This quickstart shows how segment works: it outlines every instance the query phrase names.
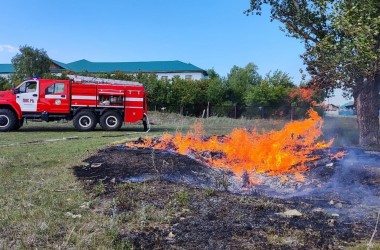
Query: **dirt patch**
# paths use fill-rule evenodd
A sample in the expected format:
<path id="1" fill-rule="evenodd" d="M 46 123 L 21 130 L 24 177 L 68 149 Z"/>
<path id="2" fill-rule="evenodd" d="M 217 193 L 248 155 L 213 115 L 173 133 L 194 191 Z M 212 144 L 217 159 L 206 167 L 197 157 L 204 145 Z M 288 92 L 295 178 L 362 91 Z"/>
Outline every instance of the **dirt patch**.
<path id="1" fill-rule="evenodd" d="M 84 181 L 86 188 L 110 205 L 102 210 L 117 220 L 117 235 L 114 245 L 139 249 L 336 249 L 370 238 L 376 222 L 373 215 L 354 220 L 329 211 L 319 206 L 318 202 L 302 197 L 293 197 L 289 199 L 281 199 L 262 195 L 260 191 L 240 192 L 231 193 L 225 190 L 237 190 L 237 183 L 230 172 L 211 168 L 203 165 L 190 158 L 168 152 L 149 149 L 129 149 L 121 146 L 106 149 L 87 159 L 85 165 L 74 168 L 75 174 Z M 327 179 L 335 173 L 329 169 L 317 175 Z M 338 202 L 334 201 L 335 209 L 339 209 Z M 327 197 L 323 202 L 327 203 L 331 197 Z M 378 234 L 374 240 L 379 240 Z"/>

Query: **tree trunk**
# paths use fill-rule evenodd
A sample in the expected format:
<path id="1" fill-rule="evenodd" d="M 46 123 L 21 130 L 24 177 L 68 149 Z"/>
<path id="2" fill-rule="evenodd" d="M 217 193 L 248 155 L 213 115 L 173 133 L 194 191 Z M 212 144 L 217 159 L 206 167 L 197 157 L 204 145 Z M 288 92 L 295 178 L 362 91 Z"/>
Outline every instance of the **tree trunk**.
<path id="1" fill-rule="evenodd" d="M 367 81 L 366 80 L 362 83 L 365 85 L 357 94 L 355 100 L 357 112 L 357 119 L 359 131 L 359 146 L 370 146 L 378 144 L 379 140 L 379 94 L 380 78 L 376 77 L 375 79 Z"/>

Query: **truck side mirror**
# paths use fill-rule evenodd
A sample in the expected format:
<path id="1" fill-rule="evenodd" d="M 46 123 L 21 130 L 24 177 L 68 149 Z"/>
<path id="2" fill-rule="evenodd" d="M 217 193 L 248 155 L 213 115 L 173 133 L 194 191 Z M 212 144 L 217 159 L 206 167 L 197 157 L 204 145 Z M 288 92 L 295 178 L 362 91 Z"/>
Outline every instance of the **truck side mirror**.
<path id="1" fill-rule="evenodd" d="M 13 88 L 12 91 L 13 94 L 17 94 L 21 92 L 20 91 L 18 88 Z"/>

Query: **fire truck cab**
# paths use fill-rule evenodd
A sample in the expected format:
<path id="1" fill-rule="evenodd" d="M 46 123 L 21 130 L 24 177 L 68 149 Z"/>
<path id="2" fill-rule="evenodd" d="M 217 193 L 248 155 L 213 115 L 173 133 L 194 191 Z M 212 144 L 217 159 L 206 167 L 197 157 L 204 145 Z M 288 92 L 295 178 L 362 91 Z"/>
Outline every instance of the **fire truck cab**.
<path id="1" fill-rule="evenodd" d="M 21 127 L 25 119 L 39 120 L 50 122 L 64 119 L 68 120 L 72 120 L 75 128 L 80 131 L 90 131 L 94 129 L 98 123 L 103 129 L 112 131 L 119 130 L 124 122 L 135 122 L 142 121 L 145 132 L 148 128 L 146 94 L 142 84 L 135 82 L 87 77 L 69 76 L 72 80 L 42 79 L 35 78 L 25 81 L 11 91 L 0 91 L 0 131 L 8 131 L 15 130 Z"/>

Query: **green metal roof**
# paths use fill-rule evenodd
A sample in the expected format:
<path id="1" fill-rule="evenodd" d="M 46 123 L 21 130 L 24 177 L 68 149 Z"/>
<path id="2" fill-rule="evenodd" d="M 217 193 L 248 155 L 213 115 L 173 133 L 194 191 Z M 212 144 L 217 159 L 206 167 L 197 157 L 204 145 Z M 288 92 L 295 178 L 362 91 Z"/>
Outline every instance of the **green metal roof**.
<path id="1" fill-rule="evenodd" d="M 51 65 L 50 70 L 53 73 L 60 73 L 66 71 L 71 69 L 65 64 L 61 62 L 55 60 L 51 60 L 53 65 Z"/>
<path id="2" fill-rule="evenodd" d="M 53 63 L 59 67 L 52 67 L 51 70 L 54 73 L 62 72 L 63 71 L 71 69 L 65 64 L 58 61 L 52 60 Z M 12 64 L 0 64 L 0 74 L 4 74 L 13 73 L 15 72 L 15 70 Z"/>
<path id="3" fill-rule="evenodd" d="M 14 68 L 12 64 L 0 64 L 0 73 L 6 74 L 10 73 L 14 73 L 15 72 Z"/>
<path id="4" fill-rule="evenodd" d="M 65 70 L 69 70 L 70 68 L 68 65 L 61 62 L 55 60 L 51 60 L 53 63 Z"/>
<path id="5" fill-rule="evenodd" d="M 347 107 L 354 106 L 354 101 L 350 101 L 340 106 L 342 108 Z"/>
<path id="6" fill-rule="evenodd" d="M 82 72 L 86 71 L 91 73 L 95 73 L 102 72 L 109 73 L 117 71 L 123 71 L 129 73 L 144 72 L 142 73 L 159 72 L 200 72 L 207 76 L 207 71 L 204 70 L 189 63 L 185 63 L 177 60 L 175 61 L 162 61 L 140 62 L 91 62 L 87 60 L 84 59 L 77 61 L 66 64 L 55 60 L 51 61 L 59 67 L 57 68 L 51 68 L 52 73 L 56 73 L 61 72 L 65 70 L 70 70 L 76 72 Z M 16 72 L 11 64 L 0 64 L 0 73 L 11 73 Z"/>
<path id="7" fill-rule="evenodd" d="M 205 74 L 208 73 L 204 70 L 189 63 L 185 63 L 177 60 L 175 61 L 162 61 L 140 62 L 91 62 L 84 59 L 67 64 L 73 71 L 78 72 L 87 71 L 91 73 L 100 72 L 109 72 L 121 71 L 134 73 L 135 72 L 143 72 L 147 73 L 152 72 L 201 72 Z"/>

